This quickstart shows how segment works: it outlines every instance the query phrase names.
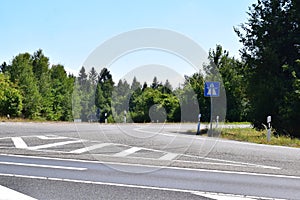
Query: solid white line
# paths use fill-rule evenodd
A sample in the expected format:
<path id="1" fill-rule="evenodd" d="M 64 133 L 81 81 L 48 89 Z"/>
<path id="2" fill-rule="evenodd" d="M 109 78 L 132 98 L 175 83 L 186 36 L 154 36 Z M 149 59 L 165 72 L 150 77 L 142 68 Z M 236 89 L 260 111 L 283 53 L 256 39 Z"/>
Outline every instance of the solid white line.
<path id="1" fill-rule="evenodd" d="M 78 154 L 93 150 L 107 146 L 111 145 L 111 143 L 100 143 L 102 144 L 97 144 L 92 146 L 86 147 L 79 149 L 68 152 L 70 153 L 74 153 Z"/>
<path id="2" fill-rule="evenodd" d="M 16 148 L 27 148 L 28 147 L 26 143 L 25 143 L 21 137 L 13 137 L 11 138 Z"/>
<path id="3" fill-rule="evenodd" d="M 168 169 L 179 170 L 192 171 L 207 172 L 214 173 L 235 174 L 243 175 L 256 176 L 270 177 L 279 178 L 296 179 L 300 179 L 300 176 L 281 175 L 275 174 L 268 174 L 249 172 L 236 171 L 216 170 L 207 169 L 191 168 L 186 168 L 178 167 L 166 166 L 154 165 L 142 164 L 138 164 L 114 162 L 103 161 L 81 160 L 72 159 L 58 158 L 43 157 L 35 156 L 16 155 L 6 154 L 0 154 L 2 156 L 16 157 L 25 158 L 31 158 L 48 160 L 52 160 L 69 161 L 74 162 L 89 163 L 118 165 L 131 166 L 146 167 L 153 168 Z"/>
<path id="4" fill-rule="evenodd" d="M 28 147 L 28 149 L 33 150 L 43 149 L 52 147 L 66 145 L 66 144 L 79 143 L 83 141 L 81 140 L 76 140 L 74 141 L 67 141 L 54 143 L 42 145 L 30 147 Z"/>
<path id="5" fill-rule="evenodd" d="M 179 154 L 172 153 L 168 153 L 163 156 L 158 159 L 160 160 L 171 160 L 175 159 L 178 155 Z"/>
<path id="6" fill-rule="evenodd" d="M 138 147 L 133 147 L 129 149 L 127 149 L 125 150 L 115 154 L 112 156 L 120 157 L 124 157 L 134 153 L 142 149 Z"/>
<path id="7" fill-rule="evenodd" d="M 36 199 L 21 193 L 11 189 L 3 186 L 1 184 L 0 186 L 0 192 L 1 196 L 0 199 L 3 200 L 15 200 L 19 199 L 26 200 L 36 200 Z"/>
<path id="8" fill-rule="evenodd" d="M 167 188 L 151 186 L 139 185 L 124 184 L 118 183 L 101 182 L 91 181 L 82 180 L 70 179 L 55 178 L 38 176 L 21 175 L 15 174 L 10 174 L 0 173 L 0 176 L 5 176 L 14 177 L 25 178 L 36 179 L 47 180 L 60 181 L 78 183 L 91 184 L 100 185 L 104 185 L 120 187 L 136 188 L 141 189 L 159 190 L 164 191 L 180 192 L 189 193 L 201 196 L 207 194 L 217 194 L 224 197 L 226 196 L 229 197 L 241 197 L 241 195 L 231 194 L 219 193 L 215 193 L 200 191 L 190 190 L 171 188 Z M 282 200 L 280 199 L 268 198 L 262 197 L 248 196 L 244 196 L 245 198 L 260 199 L 265 199 Z M 229 200 L 238 200 L 236 199 L 226 199 Z M 242 200 L 246 200 L 248 199 L 244 199 Z"/>
<path id="9" fill-rule="evenodd" d="M 29 163 L 23 163 L 7 162 L 0 162 L 0 165 L 11 165 L 22 166 L 33 167 L 48 168 L 59 169 L 74 170 L 83 171 L 88 169 L 86 168 L 72 167 L 64 166 L 48 165 L 33 164 Z"/>
<path id="10" fill-rule="evenodd" d="M 209 160 L 220 162 L 226 162 L 223 164 L 224 163 L 219 163 L 219 165 L 227 165 L 238 166 L 253 167 L 269 169 L 281 170 L 281 168 L 277 167 L 270 166 L 264 165 L 255 164 L 244 162 L 233 161 L 221 159 L 205 157 L 201 157 L 190 155 L 183 155 L 183 156 L 195 158 L 195 157 L 200 159 Z M 201 161 L 200 163 L 202 163 Z"/>

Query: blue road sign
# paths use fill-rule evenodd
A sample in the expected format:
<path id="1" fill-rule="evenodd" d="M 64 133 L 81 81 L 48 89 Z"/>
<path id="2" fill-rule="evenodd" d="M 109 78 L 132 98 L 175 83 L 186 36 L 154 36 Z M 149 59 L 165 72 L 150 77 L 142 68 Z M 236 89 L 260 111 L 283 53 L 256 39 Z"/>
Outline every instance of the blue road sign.
<path id="1" fill-rule="evenodd" d="M 207 97 L 219 97 L 220 93 L 220 82 L 205 82 L 204 89 L 204 96 Z"/>

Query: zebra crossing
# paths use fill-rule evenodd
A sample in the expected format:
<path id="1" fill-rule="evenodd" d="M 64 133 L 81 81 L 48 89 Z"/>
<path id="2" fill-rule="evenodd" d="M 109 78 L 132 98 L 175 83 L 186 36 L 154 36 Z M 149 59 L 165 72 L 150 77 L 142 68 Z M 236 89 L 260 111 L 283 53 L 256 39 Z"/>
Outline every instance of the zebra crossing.
<path id="1" fill-rule="evenodd" d="M 35 151 L 56 152 L 60 153 L 79 154 L 89 154 L 87 153 L 95 154 L 111 156 L 116 157 L 125 157 L 144 158 L 164 160 L 172 160 L 178 158 L 178 154 L 140 147 L 131 146 L 122 144 L 102 142 L 96 141 L 91 141 L 75 138 L 66 137 L 53 135 L 38 135 L 34 136 L 10 137 L 0 138 L 0 149 L 8 148 L 17 149 L 21 149 Z"/>
<path id="2" fill-rule="evenodd" d="M 26 136 L 10 137 L 0 138 L 0 154 L 2 149 L 16 149 L 23 150 L 44 152 L 73 155 L 93 155 L 117 158 L 124 158 L 140 160 L 154 160 L 158 161 L 179 162 L 188 165 L 200 164 L 204 166 L 228 166 L 242 168 L 260 168 L 276 170 L 280 170 L 281 168 L 270 166 L 228 160 L 213 158 L 184 154 L 179 154 L 162 150 L 152 149 L 115 143 L 111 143 L 104 141 L 93 141 L 76 138 L 66 137 L 54 135 L 36 135 L 32 136 Z"/>

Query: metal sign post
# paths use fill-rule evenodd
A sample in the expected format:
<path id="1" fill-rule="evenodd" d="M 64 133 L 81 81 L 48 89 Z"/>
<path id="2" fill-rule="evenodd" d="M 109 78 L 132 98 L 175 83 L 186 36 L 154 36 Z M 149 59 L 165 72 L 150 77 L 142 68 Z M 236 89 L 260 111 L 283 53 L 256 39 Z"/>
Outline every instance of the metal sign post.
<path id="1" fill-rule="evenodd" d="M 220 82 L 205 82 L 204 87 L 204 96 L 206 97 L 210 97 L 211 99 L 211 107 L 210 124 L 210 130 L 208 131 L 208 135 L 209 137 L 213 136 L 212 128 L 213 116 L 214 111 L 213 108 L 213 97 L 219 97 L 220 95 Z"/>

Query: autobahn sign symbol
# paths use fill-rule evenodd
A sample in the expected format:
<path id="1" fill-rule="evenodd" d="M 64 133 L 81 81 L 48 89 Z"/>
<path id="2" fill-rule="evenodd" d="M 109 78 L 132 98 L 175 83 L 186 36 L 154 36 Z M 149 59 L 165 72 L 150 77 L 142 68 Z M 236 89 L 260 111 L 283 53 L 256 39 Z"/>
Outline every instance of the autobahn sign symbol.
<path id="1" fill-rule="evenodd" d="M 220 82 L 205 82 L 204 89 L 204 96 L 207 97 L 219 97 L 220 93 Z"/>

